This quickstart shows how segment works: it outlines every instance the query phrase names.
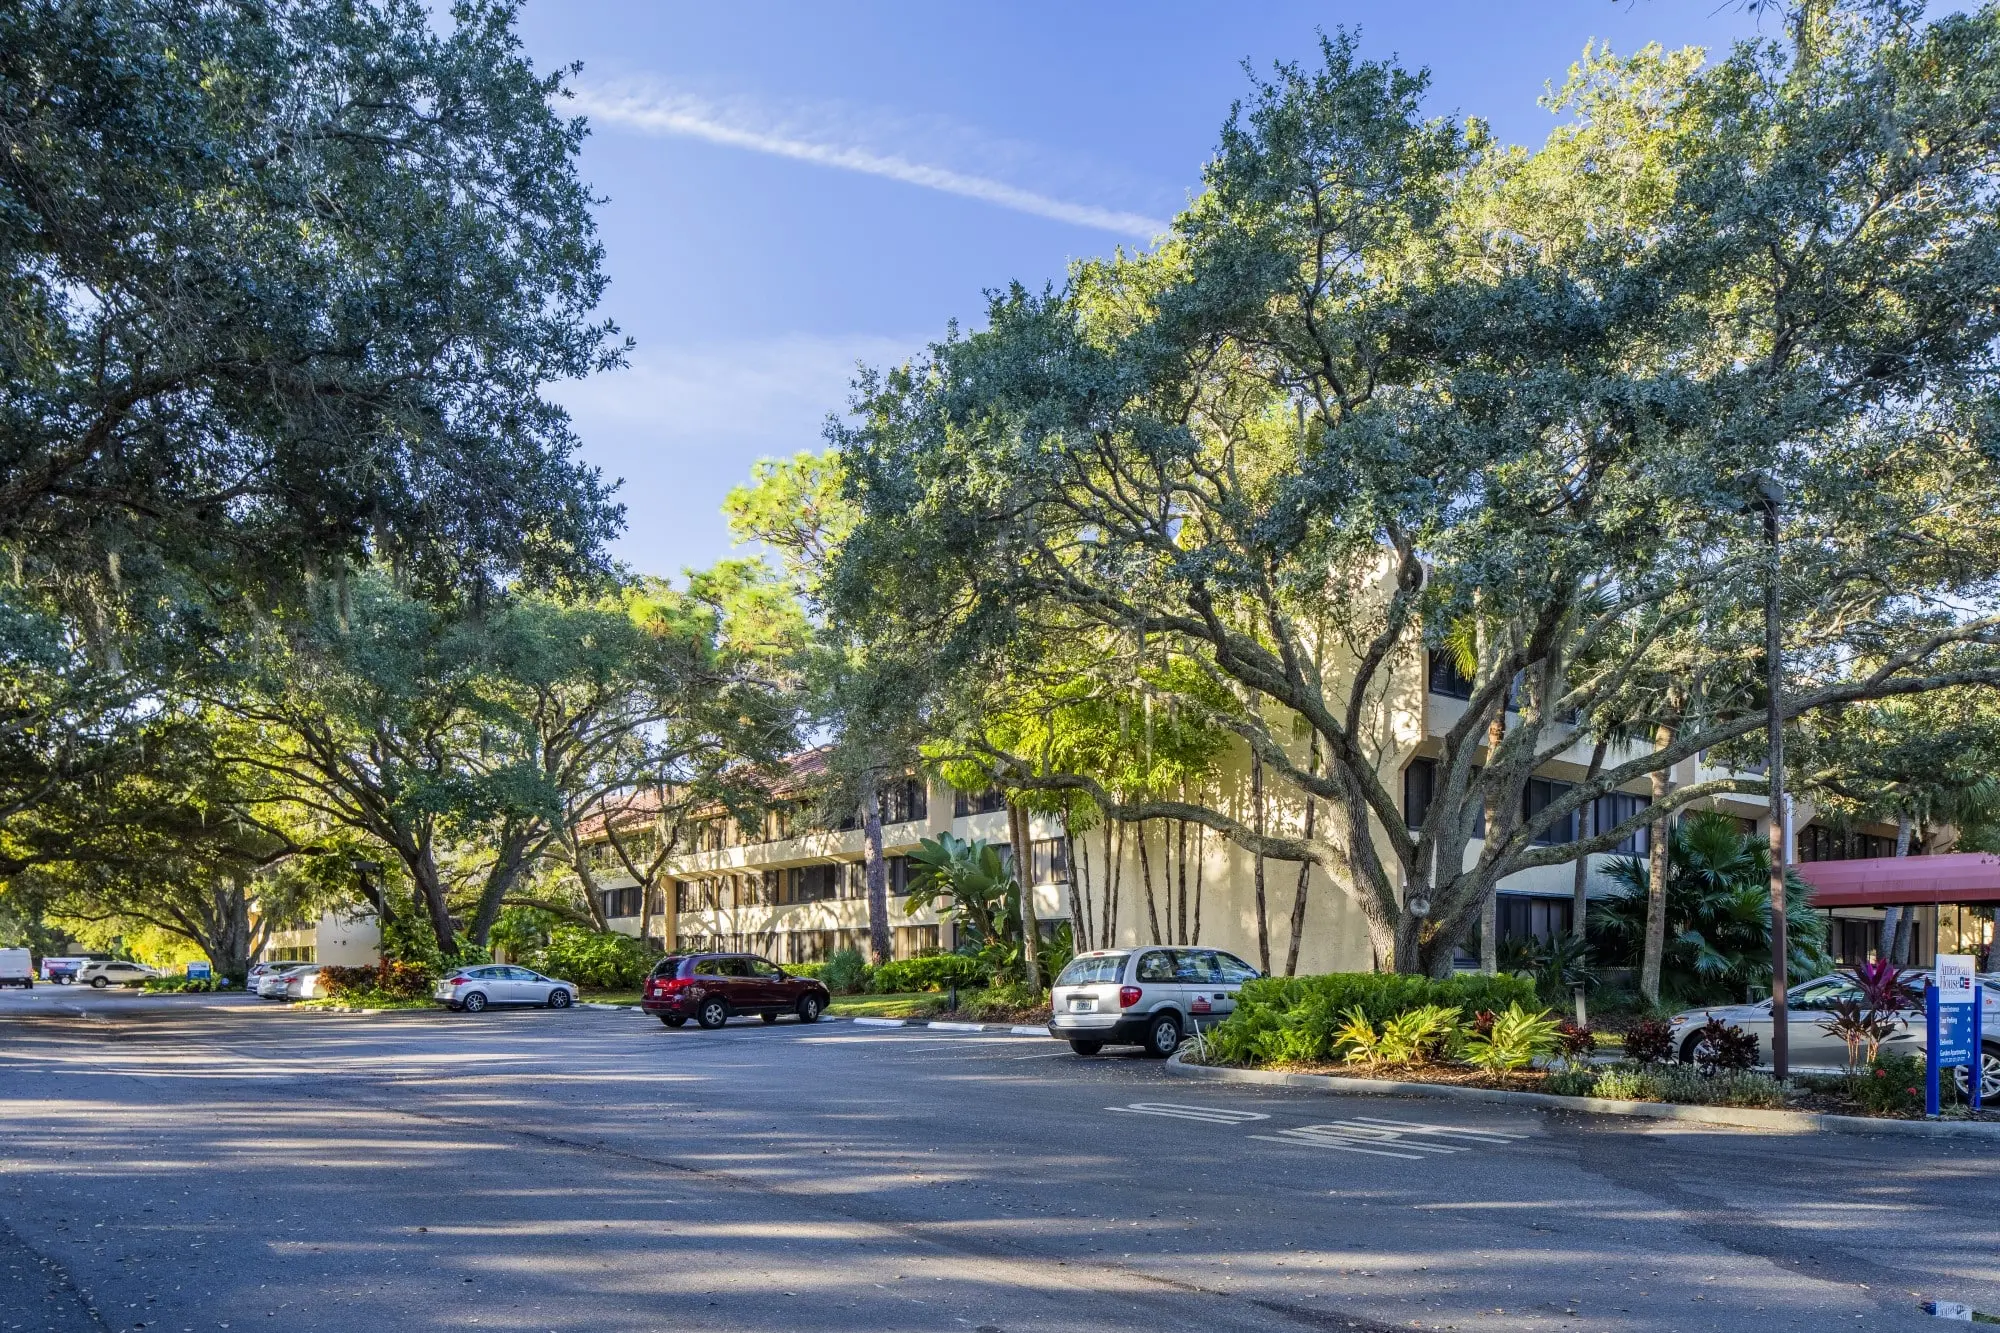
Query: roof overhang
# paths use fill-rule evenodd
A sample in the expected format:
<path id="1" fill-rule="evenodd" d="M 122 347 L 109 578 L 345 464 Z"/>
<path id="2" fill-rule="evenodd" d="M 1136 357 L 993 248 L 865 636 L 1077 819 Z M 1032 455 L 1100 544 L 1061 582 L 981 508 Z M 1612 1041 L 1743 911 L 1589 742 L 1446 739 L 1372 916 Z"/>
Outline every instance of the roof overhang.
<path id="1" fill-rule="evenodd" d="M 1813 905 L 1817 908 L 1927 904 L 2000 904 L 2000 856 L 1970 852 L 1906 857 L 1819 861 L 1794 865 L 1798 874 L 1814 887 Z"/>

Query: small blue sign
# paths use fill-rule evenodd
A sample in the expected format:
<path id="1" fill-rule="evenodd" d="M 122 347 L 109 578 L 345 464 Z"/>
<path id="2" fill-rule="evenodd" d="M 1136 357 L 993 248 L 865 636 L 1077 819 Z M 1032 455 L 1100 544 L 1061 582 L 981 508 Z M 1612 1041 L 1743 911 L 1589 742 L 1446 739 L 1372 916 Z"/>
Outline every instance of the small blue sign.
<path id="1" fill-rule="evenodd" d="M 1936 984 L 1925 986 L 1926 1037 L 1926 1115 L 1936 1117 L 1941 1112 L 1941 1078 L 1945 1069 L 1968 1067 L 1969 1105 L 1976 1110 L 1982 1108 L 1981 1087 L 1982 1077 L 1980 1053 L 1982 1044 L 1983 986 L 1974 981 L 1968 997 L 1963 992 L 1947 997 Z"/>
<path id="2" fill-rule="evenodd" d="M 205 961 L 187 963 L 185 975 L 191 979 L 210 979 L 212 975 L 211 963 Z"/>

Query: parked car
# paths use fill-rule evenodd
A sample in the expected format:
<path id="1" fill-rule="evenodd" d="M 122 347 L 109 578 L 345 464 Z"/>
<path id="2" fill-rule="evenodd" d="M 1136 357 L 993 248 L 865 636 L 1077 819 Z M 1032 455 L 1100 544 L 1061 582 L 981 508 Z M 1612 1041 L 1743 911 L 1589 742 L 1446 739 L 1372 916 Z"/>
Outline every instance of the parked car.
<path id="1" fill-rule="evenodd" d="M 1848 1052 L 1844 1043 L 1820 1026 L 1839 1002 L 1860 1002 L 1862 994 L 1853 979 L 1840 973 L 1815 978 L 1787 989 L 1787 1037 L 1789 1062 L 1794 1068 L 1837 1070 L 1845 1068 Z M 1695 1062 L 1700 1056 L 1699 1030 L 1712 1018 L 1758 1037 L 1760 1061 L 1769 1063 L 1772 1029 L 1770 999 L 1745 1004 L 1706 1006 L 1674 1014 L 1668 1022 L 1681 1062 Z M 2000 1097 L 2000 988 L 1984 977 L 1984 986 L 1981 1100 Z M 1882 1053 L 1923 1056 L 1926 1036 L 1926 1016 L 1921 1006 L 1896 1012 L 1896 1030 L 1882 1042 Z M 1904 975 L 1912 990 L 1921 995 L 1924 973 L 1916 972 Z M 1955 1076 L 1962 1092 L 1969 1083 L 1962 1068 Z"/>
<path id="2" fill-rule="evenodd" d="M 26 989 L 32 989 L 35 983 L 35 971 L 30 950 L 25 948 L 0 949 L 0 986 L 16 986 Z"/>
<path id="3" fill-rule="evenodd" d="M 93 960 L 83 965 L 76 973 L 76 982 L 101 990 L 111 986 L 138 986 L 148 979 L 161 975 L 159 970 L 143 964 L 126 960 Z"/>
<path id="4" fill-rule="evenodd" d="M 278 998 L 291 1000 L 323 998 L 319 980 L 322 964 L 304 964 L 285 973 Z"/>
<path id="5" fill-rule="evenodd" d="M 519 966 L 488 964 L 458 970 L 441 979 L 434 989 L 434 999 L 455 1011 L 477 1013 L 493 1005 L 525 1005 L 564 1009 L 577 1002 L 580 993 L 574 983 L 549 977 Z"/>
<path id="6" fill-rule="evenodd" d="M 666 1026 L 679 1028 L 692 1018 L 701 1028 L 721 1028 L 731 1016 L 755 1014 L 768 1024 L 789 1013 L 803 1023 L 816 1023 L 831 999 L 827 988 L 815 978 L 792 976 L 772 962 L 754 954 L 701 953 L 669 956 L 658 961 L 645 985 L 640 1008 L 658 1017 Z"/>
<path id="7" fill-rule="evenodd" d="M 272 964 L 259 964 L 267 970 L 257 974 L 253 968 L 252 978 L 247 987 L 260 998 L 284 999 L 286 980 L 293 971 L 313 965 L 301 962 L 281 962 Z"/>
<path id="8" fill-rule="evenodd" d="M 1049 1035 L 1068 1041 L 1077 1055 L 1095 1055 L 1106 1045 L 1140 1045 L 1155 1059 L 1171 1055 L 1189 1031 L 1216 1023 L 1233 1010 L 1240 985 L 1263 974 L 1232 954 L 1210 948 L 1157 948 L 1102 950 L 1076 955 L 1055 981 Z"/>

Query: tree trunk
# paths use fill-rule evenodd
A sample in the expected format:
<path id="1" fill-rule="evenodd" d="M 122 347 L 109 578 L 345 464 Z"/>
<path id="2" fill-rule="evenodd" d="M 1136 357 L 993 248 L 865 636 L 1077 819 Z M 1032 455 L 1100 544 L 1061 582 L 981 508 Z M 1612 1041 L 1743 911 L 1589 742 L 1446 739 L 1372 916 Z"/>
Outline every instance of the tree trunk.
<path id="1" fill-rule="evenodd" d="M 1291 914 L 1285 971 L 1286 976 L 1296 975 L 1301 939 L 1305 922 L 1311 868 L 1311 862 L 1307 861 L 1300 864 Z M 1309 842 L 1314 835 L 1315 799 L 1308 793 L 1303 818 L 1303 836 Z M 1319 732 L 1315 729 L 1310 739 L 1307 766 L 1308 775 L 1316 772 L 1319 753 Z"/>
<path id="2" fill-rule="evenodd" d="M 1187 820 L 1179 820 L 1177 826 L 1175 856 L 1178 880 L 1178 926 L 1176 942 L 1186 944 L 1190 942 L 1187 867 Z"/>
<path id="3" fill-rule="evenodd" d="M 1107 812 L 1103 835 L 1105 855 L 1104 885 L 1100 917 L 1102 937 L 1100 947 L 1109 948 L 1117 947 L 1118 893 L 1120 877 L 1120 858 L 1123 842 L 1123 822 L 1112 819 Z"/>
<path id="4" fill-rule="evenodd" d="M 511 892 L 532 859 L 530 840 L 524 833 L 509 829 L 503 836 L 497 849 L 495 862 L 487 877 L 467 932 L 469 940 L 476 946 L 485 947 L 493 924 L 501 908 L 501 900 Z"/>
<path id="5" fill-rule="evenodd" d="M 1497 886 L 1487 890 L 1480 905 L 1480 971 L 1487 975 L 1496 975 L 1498 969 Z M 1506 704 L 1503 700 L 1498 712 L 1488 726 L 1487 749 L 1488 763 L 1492 762 L 1505 738 L 1505 722 Z M 1500 818 L 1501 812 L 1497 804 L 1497 794 L 1489 791 L 1486 813 L 1487 837 L 1499 836 L 1510 824 Z M 1433 873 L 1441 882 L 1444 877 L 1444 867 L 1434 867 Z M 1397 971 L 1404 970 L 1399 963 Z"/>
<path id="6" fill-rule="evenodd" d="M 1197 824 L 1194 835 L 1194 903 L 1192 932 L 1188 943 L 1197 945 L 1201 943 L 1203 895 L 1205 863 L 1203 853 L 1205 838 L 1205 828 Z"/>
<path id="7" fill-rule="evenodd" d="M 415 892 L 431 926 L 441 954 L 446 960 L 455 956 L 456 941 L 443 886 L 434 858 L 427 846 L 407 862 L 415 883 Z"/>
<path id="8" fill-rule="evenodd" d="M 1060 815 L 1066 872 L 1067 896 L 1072 933 L 1072 946 L 1075 951 L 1087 951 L 1090 947 L 1086 918 L 1088 887 L 1081 887 L 1076 845 L 1071 830 L 1069 811 L 1066 804 Z"/>
<path id="9" fill-rule="evenodd" d="M 1255 918 L 1260 969 L 1268 974 L 1271 970 L 1268 914 L 1266 892 L 1265 858 L 1260 852 L 1254 856 L 1253 874 Z M 1253 750 L 1251 771 L 1254 832 L 1261 838 L 1265 834 L 1263 774 L 1260 755 Z"/>
<path id="10" fill-rule="evenodd" d="M 1572 935 L 1579 940 L 1585 939 L 1588 902 L 1588 856 L 1578 855 L 1574 865 L 1572 906 L 1573 910 Z M 1585 804 L 1578 813 L 1580 839 L 1587 839 L 1598 832 L 1596 814 L 1598 802 L 1594 800 Z M 1600 739 L 1595 743 L 1586 775 L 1586 781 L 1595 780 L 1600 772 L 1608 747 L 1608 740 Z"/>
<path id="11" fill-rule="evenodd" d="M 1033 872 L 1029 833 L 1029 813 L 1013 800 L 1008 805 L 1010 832 L 1014 852 L 1020 901 L 1023 954 L 1027 985 L 1031 991 L 1040 991 L 1042 983 L 1038 952 L 1039 946 L 1039 925 L 1034 902 Z"/>
<path id="12" fill-rule="evenodd" d="M 1498 945 L 1497 892 L 1487 892 L 1481 905 L 1480 922 L 1480 971 L 1486 975 L 1496 975 L 1498 970 Z"/>
<path id="13" fill-rule="evenodd" d="M 1136 831 L 1149 922 L 1153 944 L 1158 945 L 1165 943 L 1161 933 L 1158 914 L 1156 909 L 1154 888 L 1146 837 L 1145 821 L 1142 821 Z M 1163 837 L 1163 849 L 1167 846 Z"/>
<path id="14" fill-rule="evenodd" d="M 1640 994 L 1651 1004 L 1659 1004 L 1666 928 L 1668 879 L 1670 871 L 1670 832 L 1668 820 L 1663 817 L 1653 824 L 1649 837 L 1649 869 L 1646 922 L 1642 953 L 1640 980 Z M 1669 770 L 1661 769 L 1651 773 L 1651 796 L 1655 805 L 1664 802 L 1671 792 L 1672 783 Z M 1655 744 L 1661 748 L 1672 742 L 1672 734 L 1666 727 L 1656 729 Z"/>
<path id="15" fill-rule="evenodd" d="M 886 868 L 883 851 L 882 821 L 877 778 L 872 770 L 864 777 L 862 793 L 864 841 L 864 858 L 871 957 L 874 964 L 879 966 L 888 962 L 891 956 L 890 931 L 887 915 Z"/>

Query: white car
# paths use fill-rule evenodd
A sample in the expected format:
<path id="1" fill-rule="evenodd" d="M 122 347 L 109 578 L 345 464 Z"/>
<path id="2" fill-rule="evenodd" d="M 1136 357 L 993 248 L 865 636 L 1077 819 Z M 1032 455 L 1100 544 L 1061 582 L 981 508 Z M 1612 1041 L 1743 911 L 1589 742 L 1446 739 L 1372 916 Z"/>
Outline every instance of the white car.
<path id="1" fill-rule="evenodd" d="M 1841 973 L 1811 979 L 1788 989 L 1787 1037 L 1789 1062 L 1794 1069 L 1844 1070 L 1848 1055 L 1846 1045 L 1820 1026 L 1838 1003 L 1861 1001 L 1861 991 L 1852 978 Z M 1757 1037 L 1760 1063 L 1769 1064 L 1772 1029 L 1771 1000 L 1743 1004 L 1709 1006 L 1677 1013 L 1668 1021 L 1676 1052 L 1681 1062 L 1693 1062 L 1698 1058 L 1699 1030 L 1712 1018 Z M 1993 978 L 1982 976 L 1984 1003 L 1982 1011 L 1982 1100 L 2000 1097 L 2000 987 Z M 1924 1056 L 1926 1034 L 1926 1018 L 1921 1005 L 1895 1013 L 1896 1029 L 1881 1043 L 1881 1053 Z M 1904 980 L 1921 995 L 1923 973 L 1904 973 Z M 1963 1069 L 1956 1072 L 1962 1090 L 1966 1080 Z"/>
<path id="2" fill-rule="evenodd" d="M 293 1000 L 323 998 L 324 993 L 320 979 L 322 964 L 305 964 L 284 973 L 282 986 L 278 998 Z"/>
<path id="3" fill-rule="evenodd" d="M 86 984 L 99 990 L 114 986 L 138 986 L 148 979 L 162 975 L 159 970 L 140 963 L 124 960 L 99 960 L 85 963 L 76 974 L 76 984 Z"/>
<path id="4" fill-rule="evenodd" d="M 568 1008 L 579 999 L 579 991 L 574 983 L 548 977 L 520 966 L 489 964 L 459 969 L 441 979 L 434 989 L 434 999 L 455 1011 L 476 1013 L 498 1005 L 527 1005 L 559 1009 Z"/>
<path id="5" fill-rule="evenodd" d="M 313 965 L 300 962 L 285 962 L 268 965 L 261 975 L 254 974 L 249 986 L 259 998 L 285 999 L 285 988 L 288 977 L 293 971 Z"/>
<path id="6" fill-rule="evenodd" d="M 1049 1035 L 1068 1041 L 1077 1055 L 1094 1056 L 1107 1044 L 1141 1045 L 1155 1059 L 1172 1055 L 1187 1032 L 1216 1023 L 1233 1010 L 1240 985 L 1263 974 L 1234 955 L 1211 948 L 1154 948 L 1096 951 L 1076 955 L 1054 982 Z"/>

